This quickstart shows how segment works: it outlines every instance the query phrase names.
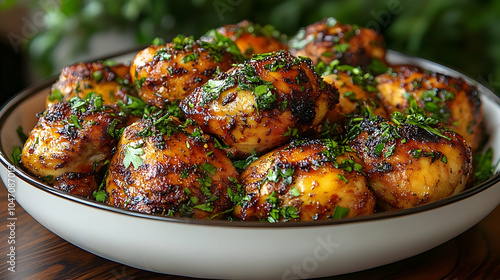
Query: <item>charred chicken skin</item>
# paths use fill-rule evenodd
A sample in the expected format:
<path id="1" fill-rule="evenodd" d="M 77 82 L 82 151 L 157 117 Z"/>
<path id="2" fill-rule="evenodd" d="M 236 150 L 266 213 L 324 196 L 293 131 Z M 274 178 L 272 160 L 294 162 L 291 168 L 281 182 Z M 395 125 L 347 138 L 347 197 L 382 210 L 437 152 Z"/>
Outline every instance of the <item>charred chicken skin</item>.
<path id="1" fill-rule="evenodd" d="M 463 79 L 450 77 L 442 74 L 430 72 L 414 66 L 398 66 L 394 67 L 396 75 L 386 74 L 379 75 L 376 79 L 378 83 L 377 87 L 382 97 L 382 103 L 389 113 L 396 111 L 404 112 L 409 106 L 409 96 L 417 101 L 417 104 L 425 110 L 427 115 L 443 123 L 447 127 L 462 135 L 474 152 L 479 146 L 482 139 L 482 135 L 481 126 L 483 115 L 482 107 L 477 88 L 466 83 Z"/>
<path id="2" fill-rule="evenodd" d="M 103 102 L 100 95 L 91 95 L 84 99 L 77 97 L 72 98 L 69 102 L 63 102 L 52 105 L 40 117 L 37 124 L 30 134 L 24 146 L 21 156 L 21 163 L 28 172 L 61 189 L 90 198 L 100 181 L 89 183 L 89 180 L 99 180 L 96 176 L 111 158 L 112 151 L 118 142 L 114 139 L 115 130 L 123 126 L 125 119 L 118 116 L 118 112 L 113 108 L 102 105 Z"/>
<path id="3" fill-rule="evenodd" d="M 231 68 L 232 64 L 237 62 L 241 59 L 241 55 L 238 50 L 230 47 L 230 40 L 219 42 L 212 42 L 196 41 L 191 37 L 187 37 L 180 35 L 174 38 L 173 42 L 166 44 L 152 45 L 138 53 L 133 60 L 130 69 L 130 74 L 134 83 L 136 84 L 140 97 L 148 104 L 161 108 L 165 108 L 166 104 L 180 100 L 190 93 L 196 88 L 203 85 L 206 81 L 214 77 L 220 71 L 225 71 Z"/>
<path id="4" fill-rule="evenodd" d="M 223 150 L 216 148 L 212 138 L 204 134 L 199 127 L 188 122 L 184 124 L 174 117 L 167 118 L 163 115 L 152 114 L 148 118 L 144 118 L 129 126 L 123 132 L 117 150 L 111 161 L 106 180 L 106 190 L 108 194 L 108 204 L 115 206 L 145 213 L 152 213 L 163 215 L 190 217 L 201 219 L 222 217 L 224 213 L 232 208 L 234 203 L 232 200 L 238 192 L 236 186 L 238 174 Z"/>
<path id="5" fill-rule="evenodd" d="M 180 106 L 186 117 L 196 121 L 206 133 L 215 135 L 225 142 L 235 156 L 246 156 L 254 151 L 258 153 L 266 151 L 288 142 L 292 138 L 323 121 L 327 113 L 338 101 L 338 93 L 335 88 L 323 83 L 314 70 L 309 59 L 293 57 L 286 52 L 279 52 L 254 55 L 250 61 L 238 65 L 226 72 L 207 82 L 204 86 L 197 88 L 194 92 L 181 102 Z"/>
<path id="6" fill-rule="evenodd" d="M 129 66 L 108 61 L 104 62 L 78 63 L 63 68 L 57 81 L 52 85 L 51 90 L 46 102 L 47 108 L 56 103 L 67 101 L 76 96 L 84 99 L 88 94 L 92 93 L 101 94 L 104 105 L 113 105 L 120 101 L 127 102 L 127 94 L 135 95 L 134 89 L 130 82 L 129 70 Z"/>
<path id="7" fill-rule="evenodd" d="M 266 53 L 281 50 L 287 50 L 288 48 L 285 43 L 285 36 L 271 26 L 270 25 L 262 26 L 245 20 L 236 24 L 226 25 L 216 29 L 216 32 L 233 40 L 243 55 L 250 57 L 254 54 Z M 208 34 L 209 38 L 214 34 Z"/>
<path id="8" fill-rule="evenodd" d="M 369 186 L 377 198 L 379 209 L 384 210 L 392 210 L 409 208 L 438 200 L 460 192 L 464 189 L 472 173 L 472 158 L 470 149 L 460 134 L 432 125 L 428 125 L 416 119 L 401 115 L 397 118 L 392 117 L 392 121 L 367 119 L 355 126 L 360 132 L 350 143 L 351 147 L 358 152 L 366 167 L 366 174 Z"/>
<path id="9" fill-rule="evenodd" d="M 364 71 L 359 67 L 355 67 L 348 65 L 337 65 L 334 66 L 330 65 L 328 71 L 324 73 L 323 80 L 328 83 L 337 88 L 339 92 L 339 103 L 328 113 L 327 120 L 331 123 L 346 123 L 352 116 L 373 114 L 385 118 L 390 117 L 385 108 L 381 103 L 381 98 L 376 87 L 376 83 L 372 74 Z"/>
<path id="10" fill-rule="evenodd" d="M 331 140 L 304 140 L 295 142 L 266 154 L 254 162 L 241 173 L 241 183 L 246 191 L 247 195 L 242 204 L 235 207 L 235 215 L 242 220 L 267 220 L 271 222 L 290 220 L 297 221 L 323 220 L 327 219 L 365 215 L 374 213 L 375 197 L 368 188 L 366 179 L 363 174 L 363 165 L 360 158 L 348 147 L 339 145 Z"/>
<path id="11" fill-rule="evenodd" d="M 370 29 L 357 27 L 353 25 L 343 24 L 332 18 L 327 18 L 310 25 L 301 30 L 288 42 L 290 51 L 293 55 L 310 57 L 315 65 L 321 61 L 328 64 L 337 58 L 341 64 L 345 64 L 364 67 L 370 64 L 374 58 L 385 63 L 385 56 L 386 52 L 383 37 L 375 31 Z"/>

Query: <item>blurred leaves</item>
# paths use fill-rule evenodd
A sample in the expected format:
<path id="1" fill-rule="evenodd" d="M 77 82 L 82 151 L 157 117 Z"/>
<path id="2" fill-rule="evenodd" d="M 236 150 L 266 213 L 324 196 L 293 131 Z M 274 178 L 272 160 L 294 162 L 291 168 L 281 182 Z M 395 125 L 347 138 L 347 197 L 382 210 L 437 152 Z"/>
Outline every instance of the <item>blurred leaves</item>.
<path id="1" fill-rule="evenodd" d="M 500 91 L 500 1 L 488 0 L 475 1 L 471 0 L 405 0 L 373 1 L 355 0 L 345 1 L 299 0 L 280 1 L 276 0 L 186 0 L 182 1 L 144 0 L 53 0 L 57 5 L 48 5 L 51 9 L 44 8 L 46 28 L 32 39 L 30 47 L 31 54 L 46 75 L 55 72 L 51 65 L 57 47 L 64 38 L 71 38 L 75 43 L 75 52 L 85 52 L 89 39 L 97 33 L 109 30 L 133 33 L 138 45 L 147 45 L 156 37 L 162 37 L 168 40 L 181 33 L 198 37 L 210 29 L 248 19 L 257 23 L 273 25 L 284 33 L 292 36 L 300 28 L 326 17 L 332 16 L 343 22 L 377 29 L 385 36 L 388 47 L 408 54 L 422 57 L 457 68 L 477 80 L 481 80 Z M 34 9 L 43 7 L 41 2 L 6 0 L 0 2 L 0 8 L 6 9 L 17 3 L 26 4 L 31 2 L 30 7 Z"/>

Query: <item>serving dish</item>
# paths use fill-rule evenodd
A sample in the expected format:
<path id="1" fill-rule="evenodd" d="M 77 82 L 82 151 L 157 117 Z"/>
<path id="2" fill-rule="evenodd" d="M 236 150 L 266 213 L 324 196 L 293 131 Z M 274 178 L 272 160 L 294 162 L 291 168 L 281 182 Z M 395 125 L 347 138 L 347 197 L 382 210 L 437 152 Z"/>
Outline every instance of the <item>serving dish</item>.
<path id="1" fill-rule="evenodd" d="M 342 274 L 366 269 L 397 261 L 420 253 L 446 242 L 476 224 L 500 204 L 500 174 L 466 191 L 439 201 L 409 209 L 341 220 L 273 224 L 253 222 L 210 221 L 156 216 L 128 211 L 74 196 L 47 186 L 13 165 L 9 158 L 14 145 L 21 145 L 15 131 L 21 125 L 26 133 L 36 122 L 36 113 L 42 111 L 49 86 L 54 82 L 54 78 L 19 93 L 0 110 L 0 172 L 5 186 L 23 208 L 41 224 L 65 240 L 92 253 L 111 260 L 142 269 L 163 273 L 204 278 L 259 279 L 285 279 L 318 277 Z M 488 145 L 495 149 L 494 161 L 498 161 L 500 148 L 500 99 L 487 88 L 454 70 L 420 58 L 409 57 L 389 50 L 388 61 L 392 63 L 414 64 L 433 71 L 456 77 L 462 77 L 470 83 L 477 84 L 484 107 L 486 124 L 485 128 L 490 134 Z M 110 58 L 120 62 L 129 63 L 135 52 Z"/>

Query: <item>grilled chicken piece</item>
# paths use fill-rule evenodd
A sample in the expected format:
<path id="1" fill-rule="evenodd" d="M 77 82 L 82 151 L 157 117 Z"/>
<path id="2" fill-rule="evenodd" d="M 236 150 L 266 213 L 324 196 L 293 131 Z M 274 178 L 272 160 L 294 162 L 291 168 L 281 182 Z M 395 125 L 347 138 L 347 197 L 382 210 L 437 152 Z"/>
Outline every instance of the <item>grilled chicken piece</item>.
<path id="1" fill-rule="evenodd" d="M 129 67 L 125 65 L 113 63 L 107 62 L 77 63 L 63 68 L 57 81 L 52 85 L 51 90 L 46 102 L 47 108 L 56 103 L 67 101 L 76 96 L 83 98 L 88 94 L 93 92 L 101 95 L 103 100 L 103 105 L 115 105 L 119 100 L 126 102 L 128 94 L 135 95 L 134 87 L 130 84 Z"/>
<path id="2" fill-rule="evenodd" d="M 462 191 L 465 187 L 472 172 L 471 151 L 459 134 L 430 125 L 424 125 L 425 121 L 420 121 L 412 117 L 410 122 L 406 124 L 407 117 L 401 114 L 396 120 L 393 116 L 393 121 L 366 119 L 354 127 L 361 131 L 349 145 L 358 152 L 364 162 L 369 185 L 377 198 L 377 202 L 381 209 L 388 210 L 405 209 L 439 200 Z M 395 125 L 395 120 L 400 125 Z M 418 125 L 409 123 L 418 123 Z"/>
<path id="3" fill-rule="evenodd" d="M 483 111 L 477 88 L 466 83 L 463 79 L 450 77 L 442 74 L 429 72 L 417 67 L 411 66 L 399 66 L 393 67 L 397 75 L 385 74 L 380 75 L 375 79 L 378 83 L 377 88 L 380 92 L 382 99 L 382 103 L 389 113 L 396 111 L 404 112 L 409 106 L 409 100 L 406 94 L 409 93 L 416 100 L 418 105 L 423 108 L 429 116 L 444 123 L 446 127 L 451 129 L 462 135 L 471 147 L 473 151 L 477 150 L 482 140 L 482 133 L 481 126 L 483 115 Z"/>
<path id="4" fill-rule="evenodd" d="M 361 160 L 349 147 L 339 145 L 331 140 L 304 140 L 293 142 L 289 145 L 266 154 L 254 162 L 243 171 L 240 178 L 242 185 L 248 194 L 241 205 L 237 205 L 234 212 L 237 217 L 243 220 L 267 220 L 273 222 L 290 220 L 296 221 L 324 220 L 333 218 L 352 217 L 374 213 L 375 197 L 368 188 L 366 179 L 363 174 L 364 170 Z"/>
<path id="5" fill-rule="evenodd" d="M 285 36 L 278 31 L 271 25 L 262 26 L 245 20 L 236 24 L 224 26 L 216 29 L 216 32 L 224 36 L 228 37 L 235 42 L 241 53 L 249 57 L 250 57 L 254 54 L 266 53 L 281 50 L 287 50 L 288 48 L 285 43 Z M 208 38 L 215 35 L 209 33 Z"/>
<path id="6" fill-rule="evenodd" d="M 225 71 L 232 67 L 233 63 L 239 62 L 241 55 L 237 50 L 231 49 L 231 52 L 227 51 L 230 47 L 227 41 L 218 42 L 210 42 L 196 41 L 191 37 L 186 37 L 179 35 L 170 43 L 163 45 L 153 45 L 139 52 L 133 60 L 130 69 L 130 73 L 134 82 L 137 86 L 139 91 L 139 96 L 147 103 L 164 109 L 168 103 L 183 99 L 187 95 L 197 87 L 201 86 L 208 80 L 218 74 L 218 71 Z"/>
<path id="7" fill-rule="evenodd" d="M 40 117 L 23 148 L 21 156 L 21 163 L 28 172 L 55 186 L 60 189 L 67 190 L 71 193 L 80 194 L 88 198 L 99 183 L 77 183 L 77 178 L 85 178 L 81 180 L 94 180 L 94 175 L 98 174 L 111 158 L 112 150 L 118 141 L 113 137 L 118 129 L 125 123 L 125 119 L 119 117 L 117 111 L 111 107 L 103 106 L 100 95 L 91 95 L 84 99 L 75 97 L 68 102 L 57 103 L 48 108 Z M 81 190 L 70 191 L 75 187 Z M 59 176 L 71 176 L 62 178 Z"/>
<path id="8" fill-rule="evenodd" d="M 358 67 L 355 68 L 347 65 L 339 66 L 342 70 L 336 69 L 334 73 L 323 76 L 323 80 L 327 83 L 331 84 L 339 90 L 339 102 L 332 111 L 328 112 L 327 120 L 331 123 L 343 123 L 347 122 L 349 118 L 355 115 L 367 115 L 371 113 L 377 116 L 385 118 L 389 116 L 383 106 L 381 105 L 380 96 L 376 88 L 373 75 L 364 72 Z M 367 108 L 370 112 L 366 112 Z"/>
<path id="9" fill-rule="evenodd" d="M 108 194 L 108 204 L 115 206 L 145 213 L 153 213 L 162 215 L 183 216 L 201 219 L 208 218 L 220 218 L 234 206 L 232 200 L 238 192 L 236 185 L 238 174 L 223 150 L 215 148 L 213 139 L 202 133 L 201 129 L 190 122 L 183 124 L 176 118 L 165 118 L 164 115 L 155 113 L 149 117 L 138 121 L 125 129 L 118 144 L 116 152 L 110 164 L 106 181 L 106 190 Z"/>
<path id="10" fill-rule="evenodd" d="M 180 106 L 186 117 L 196 121 L 206 133 L 215 135 L 224 141 L 230 148 L 231 153 L 238 157 L 248 155 L 255 151 L 259 153 L 269 150 L 285 143 L 297 135 L 322 122 L 325 118 L 327 113 L 338 101 L 338 93 L 335 88 L 323 83 L 314 71 L 310 60 L 305 58 L 296 58 L 283 51 L 256 55 L 245 64 L 240 64 L 211 80 L 180 102 Z"/>
<path id="11" fill-rule="evenodd" d="M 67 192 L 71 194 L 90 199 L 93 199 L 93 194 L 98 188 L 103 176 L 95 172 L 91 172 L 87 173 L 65 173 L 55 178 L 53 184 L 53 188 L 61 190 Z"/>
<path id="12" fill-rule="evenodd" d="M 362 28 L 353 25 L 343 24 L 332 18 L 327 18 L 312 24 L 302 29 L 288 42 L 290 51 L 293 55 L 310 57 L 315 65 L 322 61 L 327 64 L 338 58 L 341 64 L 346 64 L 354 66 L 368 66 L 374 57 L 384 63 L 386 51 L 384 41 L 382 36 L 372 29 Z"/>

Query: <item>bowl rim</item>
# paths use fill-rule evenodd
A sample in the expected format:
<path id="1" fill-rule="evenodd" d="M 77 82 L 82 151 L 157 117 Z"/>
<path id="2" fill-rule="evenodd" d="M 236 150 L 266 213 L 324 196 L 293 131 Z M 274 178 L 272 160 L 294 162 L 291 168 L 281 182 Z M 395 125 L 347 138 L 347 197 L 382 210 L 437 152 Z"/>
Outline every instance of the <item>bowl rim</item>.
<path id="1" fill-rule="evenodd" d="M 122 215 L 138 218 L 144 218 L 162 222 L 179 223 L 202 226 L 209 226 L 239 228 L 303 228 L 348 225 L 391 219 L 437 209 L 466 199 L 486 190 L 500 182 L 500 172 L 497 172 L 487 180 L 479 184 L 454 195 L 426 204 L 407 209 L 392 211 L 380 212 L 368 215 L 335 220 L 267 223 L 269 222 L 247 221 L 208 220 L 180 217 L 173 217 L 142 213 L 116 207 L 103 203 L 73 195 L 63 191 L 55 189 L 43 183 L 13 163 L 5 151 L 0 137 L 0 164 L 29 185 L 49 194 L 78 203 L 82 205 Z M 58 76 L 56 75 L 23 90 L 9 99 L 0 109 L 0 130 L 4 129 L 4 124 L 14 109 L 27 99 L 47 88 L 57 80 Z M 459 71 L 447 66 L 425 59 L 406 55 L 396 51 L 388 50 L 388 54 L 400 56 L 412 62 L 417 62 L 438 67 L 454 74 L 477 86 L 481 94 L 493 101 L 500 108 L 500 98 L 489 88 Z M 132 53 L 136 49 L 129 51 L 121 52 L 114 55 L 92 60 L 97 61 L 108 59 Z"/>

